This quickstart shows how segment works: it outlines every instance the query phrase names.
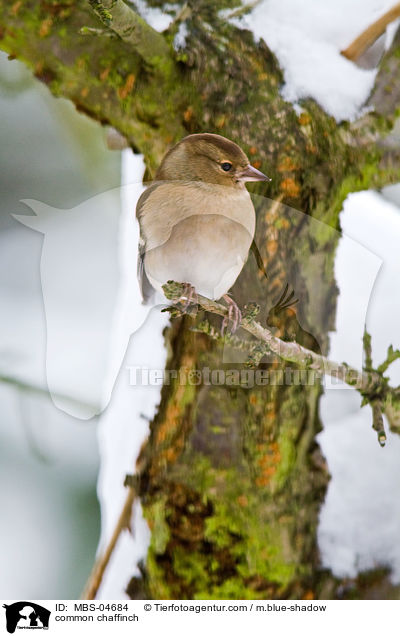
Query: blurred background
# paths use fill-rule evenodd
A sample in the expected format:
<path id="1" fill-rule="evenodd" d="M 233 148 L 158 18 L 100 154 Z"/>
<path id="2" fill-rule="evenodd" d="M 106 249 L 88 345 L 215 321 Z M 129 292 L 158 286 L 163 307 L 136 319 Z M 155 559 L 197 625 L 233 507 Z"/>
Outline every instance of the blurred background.
<path id="1" fill-rule="evenodd" d="M 1 117 L 0 148 L 0 377 L 0 507 L 1 513 L 0 598 L 78 598 L 93 562 L 100 529 L 99 507 L 96 496 L 98 457 L 96 434 L 96 417 L 83 421 L 70 416 L 55 407 L 46 390 L 45 364 L 46 346 L 46 325 L 40 276 L 40 262 L 44 236 L 16 221 L 12 214 L 33 215 L 21 199 L 36 199 L 58 208 L 71 208 L 94 195 L 120 184 L 120 153 L 107 150 L 104 130 L 86 117 L 77 113 L 71 103 L 55 98 L 17 61 L 8 62 L 6 54 L 0 53 L 0 107 Z M 101 281 L 102 287 L 110 293 L 115 289 L 117 273 L 117 231 L 120 199 L 116 195 L 112 213 L 104 224 L 99 210 L 98 238 L 108 243 L 107 264 L 109 275 Z M 106 312 L 98 317 L 96 328 L 105 330 L 111 318 Z M 81 315 L 88 333 L 94 329 L 90 312 Z M 104 365 L 104 351 L 99 351 L 97 365 Z M 70 247 L 72 260 L 76 246 L 72 241 Z M 86 255 L 89 264 L 91 256 L 89 249 Z M 59 317 L 68 323 L 68 315 Z M 61 304 L 58 311 L 66 312 Z"/>

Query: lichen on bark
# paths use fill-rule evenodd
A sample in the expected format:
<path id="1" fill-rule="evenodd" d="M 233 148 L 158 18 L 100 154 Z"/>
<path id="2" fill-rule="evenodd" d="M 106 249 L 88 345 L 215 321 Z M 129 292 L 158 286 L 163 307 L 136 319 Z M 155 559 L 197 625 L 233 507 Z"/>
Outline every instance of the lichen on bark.
<path id="1" fill-rule="evenodd" d="M 152 176 L 166 149 L 185 134 L 204 131 L 220 133 L 239 143 L 255 165 L 272 177 L 271 186 L 252 186 L 257 214 L 256 240 L 270 278 L 260 277 L 251 256 L 232 291 L 240 306 L 251 300 L 260 303 L 264 322 L 274 299 L 294 272 L 302 305 L 299 311 L 304 332 L 311 333 L 325 354 L 328 350 L 328 333 L 333 327 L 337 291 L 334 279 L 334 258 L 339 236 L 339 213 L 347 193 L 400 180 L 400 152 L 380 142 L 389 136 L 397 114 L 395 106 L 365 115 L 359 122 L 338 124 L 311 100 L 304 100 L 300 114 L 281 98 L 282 70 L 264 41 L 256 42 L 250 32 L 238 29 L 219 16 L 217 10 L 241 4 L 227 1 L 190 3 L 186 45 L 175 56 L 173 73 L 164 69 L 162 58 L 149 68 L 140 52 L 121 38 L 82 34 L 82 28 L 97 29 L 105 27 L 84 0 L 28 2 L 11 4 L 0 0 L 0 48 L 25 62 L 56 96 L 65 96 L 90 117 L 119 129 L 134 149 L 144 154 L 148 176 Z M 330 475 L 315 439 L 321 427 L 318 415 L 319 385 L 220 386 L 191 383 L 187 372 L 185 381 L 174 380 L 163 387 L 160 405 L 138 463 L 139 493 L 152 536 L 141 580 L 131 580 L 128 593 L 158 598 L 305 598 L 333 595 L 336 587 L 327 583 L 329 576 L 320 570 L 316 534 L 319 511 Z M 169 369 L 193 371 L 226 369 L 221 344 L 189 330 L 200 317 L 175 318 L 165 334 Z M 400 44 L 396 40 L 381 66 L 393 75 Z M 275 369 L 282 363 L 275 359 L 261 362 L 265 369 Z M 176 25 L 163 36 L 170 47 Z M 317 293 L 319 312 L 314 309 L 310 298 Z M 302 211 L 298 216 L 288 213 L 289 208 Z M 246 367 L 238 362 L 230 366 L 240 370 Z M 378 74 L 377 87 L 386 84 Z M 321 223 L 309 225 L 311 218 Z M 164 6 L 154 0 L 152 6 Z"/>

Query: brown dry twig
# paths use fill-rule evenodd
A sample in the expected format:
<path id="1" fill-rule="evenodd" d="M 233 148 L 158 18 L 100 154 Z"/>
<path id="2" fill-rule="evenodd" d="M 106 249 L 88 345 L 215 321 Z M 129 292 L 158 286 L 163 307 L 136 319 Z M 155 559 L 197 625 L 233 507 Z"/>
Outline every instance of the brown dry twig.
<path id="1" fill-rule="evenodd" d="M 400 17 L 400 3 L 398 3 L 361 33 L 347 48 L 341 51 L 341 54 L 348 59 L 352 61 L 358 60 L 365 51 L 372 46 L 377 39 L 383 34 L 389 24 Z"/>

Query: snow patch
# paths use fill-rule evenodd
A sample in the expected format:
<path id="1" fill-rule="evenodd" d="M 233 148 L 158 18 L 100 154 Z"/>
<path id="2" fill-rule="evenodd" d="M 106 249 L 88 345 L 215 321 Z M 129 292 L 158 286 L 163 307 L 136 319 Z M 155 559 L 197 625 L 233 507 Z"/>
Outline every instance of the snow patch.
<path id="1" fill-rule="evenodd" d="M 170 4 L 168 3 L 164 5 L 165 12 L 158 8 L 148 6 L 145 0 L 135 0 L 135 5 L 142 18 L 154 29 L 161 32 L 167 29 L 174 18 L 165 11 L 172 11 L 177 9 L 179 5 Z"/>
<path id="2" fill-rule="evenodd" d="M 120 365 L 129 340 L 128 348 L 120 370 L 109 406 L 99 419 L 98 439 L 101 465 L 98 483 L 98 495 L 101 507 L 101 535 L 97 552 L 102 553 L 111 537 L 127 496 L 127 489 L 123 486 L 126 474 L 135 473 L 135 462 L 141 447 L 149 432 L 149 422 L 153 417 L 160 399 L 161 386 L 131 386 L 130 381 L 129 367 L 140 367 L 160 369 L 165 368 L 166 352 L 162 333 L 168 322 L 168 314 L 160 312 L 160 306 L 151 308 L 143 306 L 136 274 L 136 267 L 138 251 L 138 226 L 135 216 L 135 209 L 138 198 L 143 190 L 141 183 L 144 172 L 143 158 L 128 149 L 122 153 L 121 221 L 119 250 L 120 256 L 120 290 L 114 325 L 115 332 L 112 350 L 114 355 L 110 371 L 112 375 Z M 139 573 L 136 564 L 146 556 L 150 533 L 141 513 L 140 503 L 135 502 L 132 520 L 132 534 L 124 531 L 120 537 L 104 576 L 97 598 L 126 598 L 125 588 L 131 576 Z"/>
<path id="3" fill-rule="evenodd" d="M 282 92 L 284 99 L 293 102 L 309 97 L 313 98 L 330 114 L 338 120 L 355 118 L 368 97 L 373 86 L 376 70 L 363 70 L 339 54 L 366 28 L 393 6 L 393 0 L 326 0 L 309 0 L 303 3 L 296 0 L 264 0 L 248 14 L 239 19 L 234 17 L 234 24 L 252 30 L 257 38 L 263 38 L 277 57 L 284 71 L 285 83 Z M 393 26 L 389 35 L 393 37 Z"/>
<path id="4" fill-rule="evenodd" d="M 332 477 L 320 516 L 319 543 L 323 566 L 331 568 L 336 576 L 355 576 L 358 571 L 382 565 L 392 566 L 392 581 L 400 582 L 400 548 L 398 540 L 400 525 L 400 503 L 396 487 L 400 480 L 400 438 L 391 434 L 386 423 L 387 442 L 384 449 L 380 448 L 372 424 L 371 409 L 367 406 L 360 409 L 361 397 L 355 390 L 347 388 L 342 391 L 326 391 L 321 401 L 321 416 L 325 429 L 318 437 Z M 370 299 L 366 317 L 367 327 L 372 336 L 373 364 L 379 364 L 385 358 L 388 345 L 400 348 L 400 307 L 394 282 L 400 278 L 400 262 L 398 256 L 398 247 L 400 240 L 400 209 L 372 191 L 349 195 L 345 203 L 341 218 L 343 232 L 348 236 L 341 239 L 335 263 L 335 273 L 340 293 L 337 310 L 337 331 L 331 334 L 330 358 L 360 365 L 363 323 L 356 316 L 355 309 L 367 290 L 365 283 L 373 274 L 373 268 L 366 268 L 350 248 L 350 237 L 379 256 L 382 262 Z M 393 386 L 400 384 L 400 360 L 389 367 L 388 375 Z"/>

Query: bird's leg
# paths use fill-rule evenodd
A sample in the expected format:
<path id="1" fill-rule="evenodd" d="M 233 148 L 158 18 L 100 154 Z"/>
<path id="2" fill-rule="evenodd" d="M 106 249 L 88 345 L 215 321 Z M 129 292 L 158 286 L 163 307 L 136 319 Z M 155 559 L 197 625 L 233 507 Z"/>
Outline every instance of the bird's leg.
<path id="1" fill-rule="evenodd" d="M 184 283 L 184 285 L 181 296 L 178 302 L 182 302 L 184 311 L 186 311 L 191 303 L 197 304 L 197 295 L 194 287 L 189 283 Z"/>
<path id="2" fill-rule="evenodd" d="M 242 317 L 241 311 L 235 301 L 226 293 L 223 297 L 228 306 L 228 314 L 224 318 L 222 324 L 221 331 L 222 335 L 230 322 L 232 323 L 231 329 L 231 333 L 234 333 L 237 329 L 241 321 Z"/>

